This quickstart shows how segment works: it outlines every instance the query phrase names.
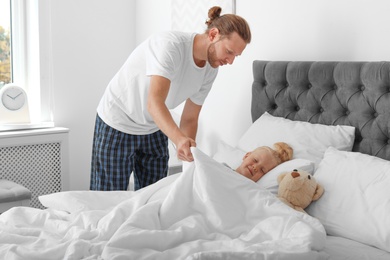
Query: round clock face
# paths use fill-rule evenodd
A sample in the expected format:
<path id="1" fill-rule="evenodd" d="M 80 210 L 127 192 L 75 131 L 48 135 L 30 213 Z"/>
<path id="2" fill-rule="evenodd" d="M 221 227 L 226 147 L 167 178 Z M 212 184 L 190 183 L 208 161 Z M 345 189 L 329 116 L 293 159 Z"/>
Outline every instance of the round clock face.
<path id="1" fill-rule="evenodd" d="M 21 88 L 17 86 L 11 86 L 9 87 L 3 91 L 1 98 L 2 103 L 4 107 L 10 110 L 14 111 L 18 110 L 22 108 L 26 102 L 26 95 L 25 91 Z"/>

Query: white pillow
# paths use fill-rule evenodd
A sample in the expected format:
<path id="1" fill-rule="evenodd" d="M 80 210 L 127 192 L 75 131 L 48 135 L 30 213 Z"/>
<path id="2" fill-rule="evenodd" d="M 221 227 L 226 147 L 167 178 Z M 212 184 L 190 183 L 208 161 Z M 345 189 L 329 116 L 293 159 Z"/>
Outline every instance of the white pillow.
<path id="1" fill-rule="evenodd" d="M 227 165 L 233 169 L 234 169 L 238 168 L 241 164 L 246 152 L 240 149 L 235 148 L 221 140 L 220 140 L 217 147 L 217 151 L 212 158 L 218 162 L 227 164 Z"/>
<path id="2" fill-rule="evenodd" d="M 277 177 L 282 173 L 288 171 L 292 171 L 295 169 L 303 170 L 309 173 L 309 174 L 313 174 L 314 172 L 314 163 L 308 160 L 304 159 L 293 159 L 289 161 L 287 161 L 277 166 L 273 169 L 264 175 L 261 179 L 256 182 L 259 186 L 268 190 L 272 193 L 276 195 L 277 195 L 278 191 L 279 184 L 277 182 Z"/>
<path id="3" fill-rule="evenodd" d="M 293 158 L 298 158 L 307 159 L 314 162 L 317 167 L 322 158 L 325 151 L 328 147 L 332 146 L 340 150 L 351 151 L 353 146 L 355 135 L 355 128 L 351 126 L 331 126 L 319 124 L 313 124 L 308 122 L 294 121 L 280 117 L 275 117 L 266 112 L 256 120 L 238 142 L 237 148 L 247 151 L 252 150 L 256 147 L 261 146 L 268 146 L 272 147 L 275 142 L 284 142 L 288 144 L 293 148 L 294 152 Z"/>
<path id="4" fill-rule="evenodd" d="M 386 251 L 390 252 L 390 162 L 379 158 L 355 152 L 351 152 L 339 151 L 334 148 L 329 148 L 326 152 L 323 159 L 314 175 L 316 179 L 324 188 L 325 192 L 319 200 L 311 204 L 306 210 L 310 215 L 317 218 L 321 221 L 329 235 L 345 237 L 359 242 L 377 247 Z"/>
<path id="5" fill-rule="evenodd" d="M 270 191 L 274 194 L 277 194 L 278 190 L 277 176 L 282 173 L 287 171 L 291 171 L 295 169 L 299 169 L 304 170 L 312 174 L 314 173 L 314 163 L 308 160 L 304 159 L 293 159 L 293 160 L 285 162 L 279 165 L 270 171 L 260 179 L 257 183 L 259 186 Z M 224 163 L 228 165 L 233 169 L 237 169 L 241 164 L 244 156 L 246 152 L 239 149 L 231 146 L 220 140 L 218 144 L 217 151 L 213 157 L 213 159 L 221 163 Z"/>

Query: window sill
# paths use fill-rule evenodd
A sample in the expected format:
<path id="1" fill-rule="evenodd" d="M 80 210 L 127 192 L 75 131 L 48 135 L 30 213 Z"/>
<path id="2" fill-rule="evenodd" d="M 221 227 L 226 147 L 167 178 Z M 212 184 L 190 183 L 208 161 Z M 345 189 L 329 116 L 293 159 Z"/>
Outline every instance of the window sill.
<path id="1" fill-rule="evenodd" d="M 50 128 L 32 129 L 28 129 L 9 131 L 0 131 L 0 141 L 1 139 L 14 138 L 18 138 L 32 136 L 48 135 L 59 134 L 65 134 L 69 133 L 69 129 L 68 128 L 60 127 L 52 127 Z M 5 144 L 1 142 L 0 147 L 4 145 Z"/>
<path id="2" fill-rule="evenodd" d="M 22 123 L 4 124 L 0 124 L 0 132 L 8 131 L 23 130 L 37 129 L 44 128 L 53 128 L 54 126 L 54 122 L 43 122 L 39 123 Z"/>

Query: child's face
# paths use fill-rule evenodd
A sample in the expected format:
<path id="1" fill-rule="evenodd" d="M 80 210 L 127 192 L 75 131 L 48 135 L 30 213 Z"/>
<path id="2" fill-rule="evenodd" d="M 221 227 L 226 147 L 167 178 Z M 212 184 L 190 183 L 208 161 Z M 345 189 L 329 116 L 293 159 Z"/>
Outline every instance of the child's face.
<path id="1" fill-rule="evenodd" d="M 251 152 L 249 152 L 244 156 L 243 161 L 240 166 L 236 170 L 237 172 L 246 177 L 256 182 L 263 176 L 272 169 L 277 166 L 277 162 L 270 151 L 266 149 L 258 149 Z"/>

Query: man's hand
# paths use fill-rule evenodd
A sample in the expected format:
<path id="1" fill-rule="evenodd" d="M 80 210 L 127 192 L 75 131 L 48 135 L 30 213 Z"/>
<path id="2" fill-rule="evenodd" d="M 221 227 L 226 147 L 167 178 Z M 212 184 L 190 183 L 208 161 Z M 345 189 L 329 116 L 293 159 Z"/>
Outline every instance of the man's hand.
<path id="1" fill-rule="evenodd" d="M 177 150 L 177 156 L 179 160 L 191 162 L 194 160 L 191 152 L 190 147 L 196 147 L 196 142 L 192 139 L 187 137 L 181 139 L 176 146 Z"/>

